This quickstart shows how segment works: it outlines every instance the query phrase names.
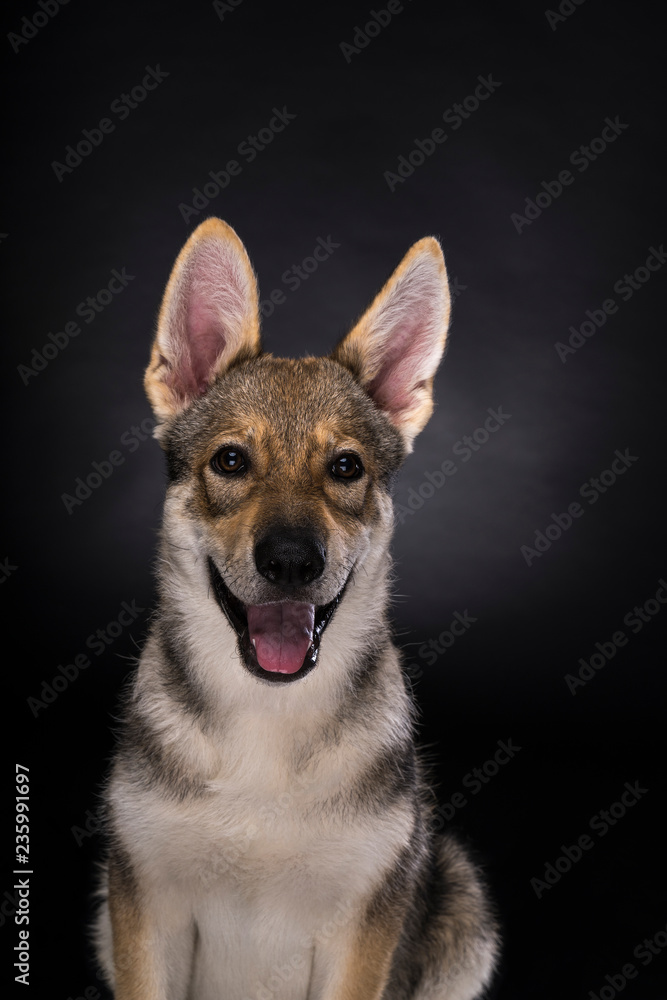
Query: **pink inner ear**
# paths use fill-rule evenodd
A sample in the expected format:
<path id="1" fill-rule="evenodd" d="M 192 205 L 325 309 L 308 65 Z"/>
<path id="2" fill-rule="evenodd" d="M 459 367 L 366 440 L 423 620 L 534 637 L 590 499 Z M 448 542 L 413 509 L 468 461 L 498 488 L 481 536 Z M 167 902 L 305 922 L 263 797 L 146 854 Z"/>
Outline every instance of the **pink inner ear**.
<path id="1" fill-rule="evenodd" d="M 243 264 L 238 258 L 238 250 L 218 240 L 209 240 L 196 248 L 186 266 L 174 294 L 173 309 L 170 336 L 172 347 L 172 369 L 168 380 L 171 388 L 182 399 L 187 400 L 204 393 L 220 367 L 221 359 L 231 360 L 241 345 L 245 323 L 253 308 L 249 300 L 252 293 Z"/>
<path id="2" fill-rule="evenodd" d="M 384 350 L 380 369 L 366 389 L 380 408 L 386 411 L 391 418 L 414 406 L 414 392 L 432 372 L 435 367 L 431 360 L 438 341 L 437 332 L 434 328 L 432 312 L 426 307 L 418 305 L 410 310 L 410 315 L 400 319 L 390 332 Z"/>
<path id="3" fill-rule="evenodd" d="M 190 371 L 188 372 L 191 392 L 195 394 L 203 394 L 207 389 L 218 359 L 225 349 L 228 342 L 220 317 L 204 302 L 194 299 L 189 305 L 187 318 Z"/>

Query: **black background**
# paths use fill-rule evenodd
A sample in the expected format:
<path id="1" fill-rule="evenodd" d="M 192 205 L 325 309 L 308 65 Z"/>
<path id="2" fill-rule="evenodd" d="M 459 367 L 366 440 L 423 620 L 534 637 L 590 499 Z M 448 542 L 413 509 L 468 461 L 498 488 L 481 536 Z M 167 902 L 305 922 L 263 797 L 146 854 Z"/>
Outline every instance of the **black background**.
<path id="1" fill-rule="evenodd" d="M 632 950 L 666 928 L 662 778 L 664 759 L 664 606 L 635 633 L 622 619 L 654 596 L 667 572 L 664 544 L 662 347 L 664 266 L 624 302 L 614 283 L 635 271 L 666 238 L 660 135 L 664 66 L 658 28 L 640 5 L 564 4 L 572 13 L 550 26 L 543 4 L 439 5 L 411 2 L 356 54 L 340 50 L 370 18 L 371 5 L 240 4 L 219 16 L 211 4 L 66 4 L 16 52 L 4 41 L 12 84 L 3 160 L 13 163 L 1 229 L 10 314 L 2 340 L 5 377 L 4 545 L 5 671 L 15 687 L 5 726 L 4 790 L 10 816 L 15 761 L 31 767 L 31 985 L 22 995 L 75 998 L 102 988 L 86 957 L 85 929 L 100 839 L 95 830 L 96 795 L 111 752 L 116 701 L 142 642 L 154 594 L 151 569 L 164 485 L 162 454 L 150 437 L 131 452 L 126 432 L 151 415 L 141 385 L 161 292 L 178 249 L 197 223 L 211 213 L 227 220 L 243 238 L 258 273 L 262 298 L 280 287 L 286 298 L 264 322 L 266 349 L 290 356 L 328 351 L 418 237 L 438 234 L 458 289 L 448 356 L 436 380 L 437 410 L 398 481 L 397 570 L 395 621 L 422 711 L 421 740 L 430 747 L 443 804 L 462 791 L 468 800 L 452 821 L 484 863 L 504 929 L 504 957 L 494 995 L 505 1000 L 623 995 L 648 1000 L 667 997 L 667 950 L 643 966 Z M 648 790 L 540 899 L 531 882 L 622 795 L 626 781 Z M 56 332 L 123 267 L 134 279 L 35 376 L 23 370 Z M 4 855 L 0 936 L 7 947 L 0 980 L 12 985 L 12 828 Z M 510 217 L 568 167 L 575 180 L 519 234 Z M 186 224 L 178 208 L 234 157 L 243 170 Z M 577 500 L 585 512 L 529 566 L 520 549 Z M 629 641 L 573 695 L 564 680 L 621 628 Z M 554 348 L 610 297 L 619 309 L 563 363 Z M 464 789 L 463 778 L 509 740 L 522 749 L 476 795 Z M 440 126 L 449 137 L 392 191 L 384 175 Z M 284 107 L 295 117 L 251 163 L 237 153 L 238 145 Z M 99 656 L 86 647 L 87 637 L 117 618 L 124 600 L 146 610 Z M 107 116 L 116 128 L 59 181 L 52 166 Z M 466 463 L 452 449 L 499 406 L 511 416 Z M 447 629 L 456 611 L 477 619 L 432 666 L 419 656 L 420 647 Z M 581 499 L 580 486 L 610 467 L 617 449 L 636 458 L 594 505 Z M 156 65 L 169 75 L 123 121 L 109 109 Z M 69 514 L 62 499 L 116 450 L 123 463 Z M 583 172 L 568 159 L 616 117 L 627 127 Z M 340 245 L 295 292 L 280 277 L 312 253 L 319 237 Z M 456 130 L 441 117 L 489 75 L 500 84 Z M 92 663 L 49 704 L 34 705 L 65 665 L 86 651 Z M 5 6 L 3 35 L 20 31 L 40 7 L 27 3 Z M 447 457 L 458 471 L 420 505 L 415 493 Z M 607 981 L 630 961 L 639 972 L 622 990 Z"/>

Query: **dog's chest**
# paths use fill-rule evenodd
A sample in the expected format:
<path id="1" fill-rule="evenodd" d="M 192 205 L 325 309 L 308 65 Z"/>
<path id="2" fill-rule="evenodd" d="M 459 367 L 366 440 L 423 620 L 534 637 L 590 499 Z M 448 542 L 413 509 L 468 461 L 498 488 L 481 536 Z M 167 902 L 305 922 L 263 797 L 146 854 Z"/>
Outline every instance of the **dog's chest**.
<path id="1" fill-rule="evenodd" d="M 159 795 L 123 797 L 124 807 L 134 813 L 125 817 L 137 829 L 142 866 L 153 883 L 179 881 L 190 895 L 198 897 L 212 891 L 238 892 L 246 899 L 268 893 L 279 893 L 284 899 L 317 889 L 318 897 L 337 901 L 351 886 L 356 893 L 372 882 L 406 837 L 408 821 L 399 808 L 380 815 L 350 797 L 355 775 L 354 754 L 349 747 L 316 754 L 308 765 L 294 766 L 277 741 L 245 731 L 223 755 L 220 774 L 207 781 L 202 791 L 179 801 Z"/>
<path id="2" fill-rule="evenodd" d="M 361 899 L 367 896 L 407 835 L 407 822 L 399 811 L 381 817 L 343 808 L 349 779 L 334 756 L 315 767 L 290 771 L 276 759 L 270 762 L 255 744 L 251 759 L 237 759 L 235 767 L 208 782 L 205 793 L 179 802 L 155 795 L 124 798 L 126 809 L 130 805 L 137 834 L 132 850 L 153 888 L 160 912 L 178 927 L 196 926 L 197 942 L 193 970 L 193 995 L 200 1000 L 240 1000 L 269 994 L 273 1000 L 306 1000 L 321 950 L 336 947 L 339 933 L 345 935 L 359 912 Z"/>

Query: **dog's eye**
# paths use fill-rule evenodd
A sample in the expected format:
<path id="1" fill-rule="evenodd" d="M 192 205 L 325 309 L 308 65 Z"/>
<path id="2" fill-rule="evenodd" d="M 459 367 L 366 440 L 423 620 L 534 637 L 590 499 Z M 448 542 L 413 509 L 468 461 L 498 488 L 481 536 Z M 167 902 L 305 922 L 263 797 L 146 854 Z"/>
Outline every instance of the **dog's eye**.
<path id="1" fill-rule="evenodd" d="M 245 471 L 246 467 L 246 460 L 244 454 L 238 449 L 231 447 L 223 447 L 211 460 L 211 466 L 214 471 L 220 474 L 236 474 Z"/>
<path id="2" fill-rule="evenodd" d="M 331 474 L 336 478 L 351 480 L 360 478 L 364 471 L 361 461 L 354 455 L 350 453 L 341 454 L 332 464 L 331 469 Z"/>

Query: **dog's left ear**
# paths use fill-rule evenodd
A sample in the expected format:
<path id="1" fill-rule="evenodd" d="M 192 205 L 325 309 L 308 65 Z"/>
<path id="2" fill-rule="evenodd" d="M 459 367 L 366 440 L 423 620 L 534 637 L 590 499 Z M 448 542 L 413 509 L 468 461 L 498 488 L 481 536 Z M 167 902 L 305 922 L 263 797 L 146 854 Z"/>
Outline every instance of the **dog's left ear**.
<path id="1" fill-rule="evenodd" d="M 217 377 L 239 358 L 256 356 L 260 351 L 258 292 L 254 273 L 245 248 L 234 230 L 220 219 L 210 218 L 198 226 L 182 249 L 174 265 L 164 295 L 158 321 L 158 328 L 144 382 L 146 391 L 159 423 L 166 420 L 183 410 L 198 396 L 203 394 Z"/>
<path id="2" fill-rule="evenodd" d="M 334 350 L 332 357 L 351 371 L 378 406 L 401 432 L 407 449 L 411 450 L 414 437 L 423 429 L 433 410 L 432 384 L 435 373 L 444 352 L 450 313 L 450 295 L 444 259 L 440 245 L 434 237 L 426 237 L 413 245 L 394 273 L 353 329 Z"/>

